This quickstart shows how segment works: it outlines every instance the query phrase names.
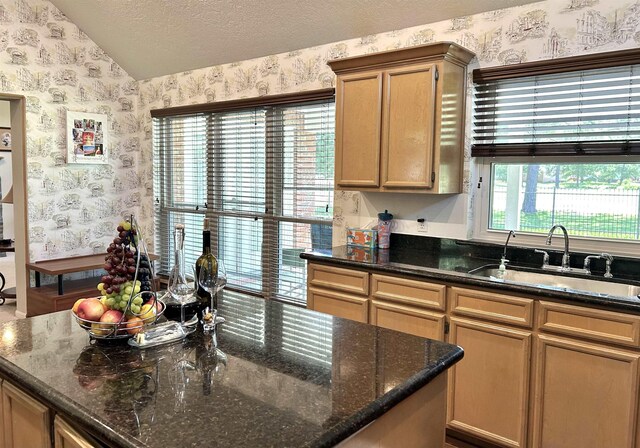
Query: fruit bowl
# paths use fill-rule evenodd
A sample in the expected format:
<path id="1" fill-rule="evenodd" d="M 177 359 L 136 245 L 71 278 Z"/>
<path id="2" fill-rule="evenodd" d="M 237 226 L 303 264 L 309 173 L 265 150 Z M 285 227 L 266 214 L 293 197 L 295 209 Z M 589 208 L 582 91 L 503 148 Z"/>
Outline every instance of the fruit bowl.
<path id="1" fill-rule="evenodd" d="M 105 272 L 97 286 L 100 296 L 77 300 L 71 311 L 79 325 L 88 332 L 92 339 L 126 339 L 142 331 L 147 327 L 155 323 L 167 307 L 157 296 L 155 292 L 154 272 L 146 245 L 140 232 L 140 228 L 132 214 L 129 219 L 121 221 L 116 229 L 116 236 L 106 250 L 105 262 L 103 266 Z"/>
<path id="2" fill-rule="evenodd" d="M 79 316 L 79 312 L 86 316 L 78 306 L 71 311 L 77 323 L 94 339 L 127 339 L 155 324 L 164 313 L 166 306 L 163 301 L 154 298 L 149 301 L 146 309 L 144 304 L 139 314 L 134 313 L 130 311 L 123 313 L 119 311 L 106 308 L 103 309 L 99 320 L 91 319 Z M 93 303 L 92 301 L 100 302 L 100 298 L 89 298 L 83 300 Z"/>

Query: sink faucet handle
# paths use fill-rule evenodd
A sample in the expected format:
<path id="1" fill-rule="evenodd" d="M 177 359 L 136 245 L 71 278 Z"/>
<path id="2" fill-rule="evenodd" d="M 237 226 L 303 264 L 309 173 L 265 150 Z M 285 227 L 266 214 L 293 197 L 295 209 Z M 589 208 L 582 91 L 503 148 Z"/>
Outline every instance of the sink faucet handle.
<path id="1" fill-rule="evenodd" d="M 592 259 L 601 259 L 605 260 L 605 264 L 606 270 L 604 276 L 606 278 L 612 278 L 613 276 L 611 273 L 611 265 L 613 261 L 613 256 L 607 253 L 602 253 L 599 255 L 589 255 L 585 257 L 584 262 L 583 268 L 586 274 L 589 275 L 591 274 L 590 267 L 590 263 Z"/>
<path id="2" fill-rule="evenodd" d="M 584 260 L 583 269 L 587 275 L 591 275 L 590 267 L 590 263 L 592 259 L 596 259 L 601 258 L 600 255 L 587 255 Z"/>
<path id="3" fill-rule="evenodd" d="M 543 268 L 549 265 L 549 256 L 548 252 L 543 250 L 537 249 L 535 249 L 534 252 L 535 253 L 543 254 Z"/>
<path id="4" fill-rule="evenodd" d="M 613 260 L 613 256 L 607 253 L 603 253 L 599 256 L 605 260 L 605 264 L 606 270 L 604 276 L 606 278 L 612 278 L 613 276 L 611 272 L 611 267 Z"/>

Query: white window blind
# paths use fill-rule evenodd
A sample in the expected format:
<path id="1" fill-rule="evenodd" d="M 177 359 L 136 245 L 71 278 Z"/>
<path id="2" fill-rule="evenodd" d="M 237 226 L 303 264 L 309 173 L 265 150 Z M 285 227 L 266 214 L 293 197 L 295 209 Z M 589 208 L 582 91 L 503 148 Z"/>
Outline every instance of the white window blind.
<path id="1" fill-rule="evenodd" d="M 474 139 L 471 155 L 480 156 L 599 154 L 640 154 L 640 64 L 623 66 L 493 80 L 475 83 Z"/>
<path id="2" fill-rule="evenodd" d="M 176 222 L 184 222 L 187 228 L 187 263 L 194 261 L 201 252 L 202 217 L 210 217 L 212 236 L 212 249 L 225 263 L 230 287 L 259 294 L 265 297 L 306 304 L 306 268 L 298 254 L 308 248 L 331 248 L 331 220 L 333 212 L 334 104 L 331 99 L 278 105 L 262 106 L 224 112 L 205 113 L 186 116 L 154 118 L 154 128 L 156 208 L 156 244 L 162 256 L 161 271 L 168 272 L 172 261 L 171 231 Z M 174 143 L 179 129 L 180 144 Z"/>
<path id="3" fill-rule="evenodd" d="M 156 245 L 155 250 L 160 257 L 159 272 L 167 274 L 172 266 L 174 249 L 172 232 L 177 223 L 185 224 L 185 259 L 187 264 L 193 264 L 202 251 L 202 228 L 206 198 L 207 166 L 207 150 L 206 139 L 207 117 L 201 114 L 183 116 L 158 118 L 154 119 L 153 137 L 154 149 L 153 161 L 154 173 Z"/>

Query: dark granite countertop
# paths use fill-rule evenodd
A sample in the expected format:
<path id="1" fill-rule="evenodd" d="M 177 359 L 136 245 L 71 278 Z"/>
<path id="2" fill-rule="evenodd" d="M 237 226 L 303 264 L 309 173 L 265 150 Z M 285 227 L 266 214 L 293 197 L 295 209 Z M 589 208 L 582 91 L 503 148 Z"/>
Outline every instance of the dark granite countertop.
<path id="1" fill-rule="evenodd" d="M 125 344 L 107 345 L 90 343 L 88 335 L 77 325 L 68 311 L 8 322 L 0 326 L 0 375 L 20 386 L 88 432 L 110 445 L 126 447 L 317 447 L 332 446 L 368 424 L 462 358 L 462 349 L 456 346 L 383 329 L 237 293 L 225 292 L 220 309 L 227 320 L 218 333 L 218 351 L 211 347 L 204 335 L 196 333 L 181 343 L 139 351 Z"/>
<path id="2" fill-rule="evenodd" d="M 300 258 L 343 266 L 369 270 L 375 272 L 416 276 L 429 280 L 504 291 L 508 293 L 519 293 L 543 299 L 569 301 L 605 309 L 640 313 L 640 300 L 636 297 L 621 297 L 571 290 L 549 286 L 528 284 L 468 274 L 471 270 L 487 265 L 493 264 L 497 267 L 502 251 L 502 246 L 447 239 L 399 236 L 392 234 L 392 242 L 391 249 L 370 251 L 342 246 L 331 249 L 314 250 L 302 253 Z M 640 285 L 640 272 L 637 260 L 618 258 L 613 266 L 618 270 L 612 282 L 623 282 L 629 284 Z M 511 262 L 525 269 L 538 268 L 541 261 L 540 255 L 533 259 L 533 249 L 509 247 L 509 258 Z M 593 270 L 596 280 L 605 280 L 602 275 L 598 260 Z M 560 264 L 559 254 L 551 253 L 551 264 Z M 585 255 L 576 255 L 571 262 L 581 262 Z"/>

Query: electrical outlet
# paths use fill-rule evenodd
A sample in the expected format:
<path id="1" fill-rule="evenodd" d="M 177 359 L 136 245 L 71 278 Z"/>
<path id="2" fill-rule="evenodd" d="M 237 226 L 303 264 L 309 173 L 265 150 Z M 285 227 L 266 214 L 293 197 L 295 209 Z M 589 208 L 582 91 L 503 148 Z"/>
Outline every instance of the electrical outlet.
<path id="1" fill-rule="evenodd" d="M 427 231 L 427 223 L 426 219 L 422 218 L 419 218 L 417 221 L 417 231 L 422 233 L 426 233 Z"/>

